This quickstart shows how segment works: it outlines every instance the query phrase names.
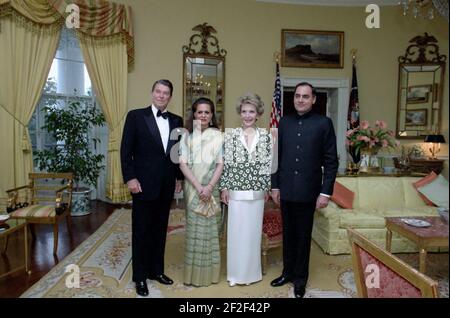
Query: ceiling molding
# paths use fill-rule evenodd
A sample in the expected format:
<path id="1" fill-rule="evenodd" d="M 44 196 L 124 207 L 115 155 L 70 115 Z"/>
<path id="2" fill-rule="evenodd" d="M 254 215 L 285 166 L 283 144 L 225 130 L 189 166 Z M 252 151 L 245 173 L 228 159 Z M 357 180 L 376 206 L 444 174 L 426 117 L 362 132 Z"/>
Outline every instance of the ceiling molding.
<path id="1" fill-rule="evenodd" d="M 397 6 L 399 2 L 398 0 L 256 0 L 256 2 L 261 2 L 281 4 L 295 4 L 300 5 L 323 6 L 347 6 L 356 7 L 365 6 L 369 4 L 376 4 L 382 6 Z"/>

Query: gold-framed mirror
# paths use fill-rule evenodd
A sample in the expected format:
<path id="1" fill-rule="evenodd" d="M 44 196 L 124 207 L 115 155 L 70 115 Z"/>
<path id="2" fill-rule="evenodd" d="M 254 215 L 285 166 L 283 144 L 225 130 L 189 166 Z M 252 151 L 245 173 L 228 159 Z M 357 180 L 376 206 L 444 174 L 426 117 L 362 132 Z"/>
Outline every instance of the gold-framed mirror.
<path id="1" fill-rule="evenodd" d="M 218 32 L 206 23 L 194 26 L 192 30 L 201 33 L 192 35 L 188 45 L 183 46 L 183 119 L 186 120 L 189 116 L 193 102 L 200 97 L 206 97 L 211 99 L 214 103 L 216 107 L 215 113 L 219 128 L 224 131 L 225 93 L 225 62 L 226 50 L 220 48 L 218 38 L 211 34 Z"/>
<path id="2" fill-rule="evenodd" d="M 400 139 L 422 139 L 427 135 L 440 133 L 441 110 L 443 103 L 444 75 L 446 64 L 446 55 L 439 55 L 439 49 L 436 38 L 425 33 L 423 36 L 417 36 L 409 41 L 412 44 L 407 47 L 405 55 L 399 57 L 398 95 L 397 122 L 396 137 Z"/>

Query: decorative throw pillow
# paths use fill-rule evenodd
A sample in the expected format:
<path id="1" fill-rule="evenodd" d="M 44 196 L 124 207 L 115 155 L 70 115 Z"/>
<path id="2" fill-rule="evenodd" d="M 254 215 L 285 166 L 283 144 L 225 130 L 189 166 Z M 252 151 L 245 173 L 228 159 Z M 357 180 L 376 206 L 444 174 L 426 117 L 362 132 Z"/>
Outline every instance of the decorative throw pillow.
<path id="1" fill-rule="evenodd" d="M 419 187 L 422 187 L 430 183 L 435 180 L 438 176 L 433 170 L 430 174 L 419 180 L 413 183 L 414 188 L 415 188 L 417 191 Z M 435 206 L 429 199 L 418 191 L 419 196 L 420 196 L 427 205 L 431 206 Z"/>
<path id="2" fill-rule="evenodd" d="M 353 202 L 355 194 L 355 193 L 340 183 L 336 181 L 334 185 L 333 195 L 331 196 L 331 200 L 335 202 L 336 204 L 345 209 L 352 209 L 353 207 Z"/>
<path id="3" fill-rule="evenodd" d="M 419 187 L 418 190 L 421 193 L 437 206 L 449 208 L 449 184 L 447 180 L 443 176 L 439 175 L 435 180 L 428 184 L 422 187 Z"/>

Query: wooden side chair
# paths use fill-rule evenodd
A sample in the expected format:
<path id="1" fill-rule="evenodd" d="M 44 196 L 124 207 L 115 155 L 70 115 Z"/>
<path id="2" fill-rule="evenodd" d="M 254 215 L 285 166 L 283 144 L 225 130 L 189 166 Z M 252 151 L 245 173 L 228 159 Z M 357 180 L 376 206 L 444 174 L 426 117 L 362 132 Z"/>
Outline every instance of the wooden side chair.
<path id="1" fill-rule="evenodd" d="M 12 218 L 17 218 L 26 219 L 29 224 L 53 224 L 54 242 L 53 254 L 56 255 L 58 244 L 58 224 L 64 218 L 66 218 L 67 226 L 70 234 L 71 230 L 71 221 L 70 217 L 72 196 L 73 180 L 73 173 L 30 173 L 29 176 L 30 183 L 27 185 L 8 190 L 6 191 L 8 195 L 8 210 Z M 35 235 L 31 226 L 33 238 Z"/>
<path id="2" fill-rule="evenodd" d="M 438 297 L 438 283 L 407 264 L 389 252 L 383 249 L 363 236 L 359 233 L 351 229 L 347 229 L 348 237 L 350 241 L 354 275 L 359 298 L 434 298 Z"/>
<path id="3" fill-rule="evenodd" d="M 283 230 L 281 212 L 279 209 L 273 208 L 269 208 L 264 211 L 262 235 L 261 245 L 262 263 L 261 261 L 262 269 L 262 273 L 266 275 L 267 269 L 267 255 L 269 250 L 275 248 L 282 246 L 283 240 L 282 241 Z"/>

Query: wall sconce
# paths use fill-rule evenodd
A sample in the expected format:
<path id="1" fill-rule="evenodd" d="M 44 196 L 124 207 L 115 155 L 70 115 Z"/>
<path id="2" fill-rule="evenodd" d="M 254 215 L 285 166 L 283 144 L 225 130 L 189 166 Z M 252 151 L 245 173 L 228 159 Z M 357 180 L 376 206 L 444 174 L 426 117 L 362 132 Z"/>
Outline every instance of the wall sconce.
<path id="1" fill-rule="evenodd" d="M 430 147 L 429 150 L 431 153 L 431 160 L 436 160 L 436 154 L 440 152 L 440 145 L 441 143 L 445 143 L 445 139 L 443 135 L 435 134 L 433 135 L 427 135 L 425 138 L 424 142 L 429 143 L 430 143 Z M 437 148 L 436 146 L 437 144 Z"/>

